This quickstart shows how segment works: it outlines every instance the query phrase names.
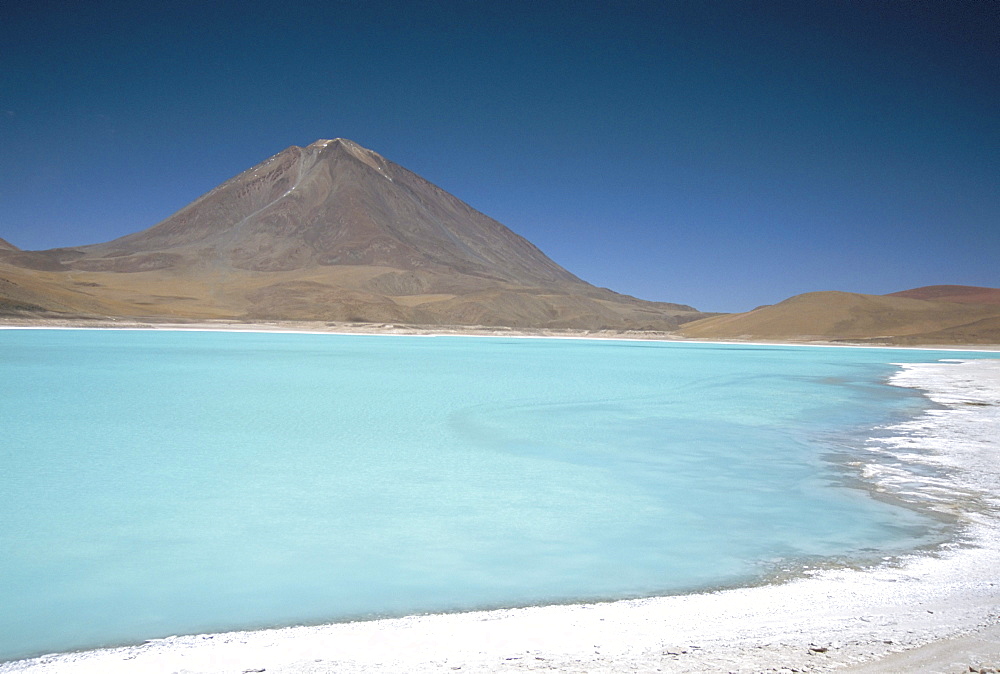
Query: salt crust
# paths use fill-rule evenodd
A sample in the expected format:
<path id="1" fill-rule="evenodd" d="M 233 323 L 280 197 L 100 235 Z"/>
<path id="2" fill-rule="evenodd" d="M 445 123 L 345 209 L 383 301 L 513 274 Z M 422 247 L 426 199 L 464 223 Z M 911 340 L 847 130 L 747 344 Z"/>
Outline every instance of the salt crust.
<path id="1" fill-rule="evenodd" d="M 205 673 L 221 674 L 255 672 L 308 674 L 312 673 L 554 670 L 570 672 L 686 672 L 831 671 L 958 635 L 992 632 L 1000 621 L 1000 489 L 1000 359 L 903 365 L 892 384 L 923 389 L 940 406 L 912 421 L 887 429 L 889 436 L 872 444 L 873 455 L 894 449 L 942 467 L 960 497 L 948 506 L 966 524 L 964 538 L 933 555 L 915 554 L 866 571 L 828 570 L 781 584 L 701 594 L 588 605 L 537 607 L 248 632 L 172 637 L 137 646 L 48 656 L 0 665 L 0 673 L 62 674 Z"/>

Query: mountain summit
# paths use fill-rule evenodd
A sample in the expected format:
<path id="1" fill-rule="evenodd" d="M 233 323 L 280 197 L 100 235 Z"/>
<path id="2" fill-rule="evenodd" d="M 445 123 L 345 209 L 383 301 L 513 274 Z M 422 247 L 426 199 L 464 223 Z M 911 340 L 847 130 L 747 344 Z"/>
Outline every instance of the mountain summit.
<path id="1" fill-rule="evenodd" d="M 84 256 L 66 263 L 76 269 L 126 271 L 173 267 L 191 256 L 203 263 L 252 271 L 287 271 L 319 266 L 358 265 L 461 274 L 524 284 L 579 283 L 579 279 L 554 263 L 529 242 L 420 177 L 347 139 L 319 140 L 304 148 L 293 146 L 233 178 L 152 228 L 105 244 L 79 248 Z"/>
<path id="2" fill-rule="evenodd" d="M 41 288 L 58 287 L 61 308 L 78 296 L 86 310 L 115 315 L 205 318 L 322 320 L 537 327 L 669 329 L 702 315 L 687 305 L 647 302 L 592 286 L 559 266 L 524 238 L 408 170 L 350 140 L 319 140 L 306 147 L 292 146 L 223 183 L 154 227 L 105 243 L 37 252 L 0 249 L 0 278 Z"/>

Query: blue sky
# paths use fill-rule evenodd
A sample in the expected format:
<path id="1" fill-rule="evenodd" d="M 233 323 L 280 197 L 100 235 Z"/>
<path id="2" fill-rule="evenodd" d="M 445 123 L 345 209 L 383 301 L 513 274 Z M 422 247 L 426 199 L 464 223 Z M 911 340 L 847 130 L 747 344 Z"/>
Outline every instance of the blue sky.
<path id="1" fill-rule="evenodd" d="M 147 228 L 232 176 L 290 145 L 305 145 L 319 138 L 347 137 L 418 173 L 529 239 L 559 263 L 587 281 L 647 299 L 682 302 L 710 311 L 741 311 L 815 289 L 881 293 L 937 283 L 1000 286 L 1000 3 L 989 0 L 854 2 L 848 0 L 591 2 L 274 1 L 72 2 L 10 0 L 0 8 L 0 237 L 28 250 L 93 243 Z"/>

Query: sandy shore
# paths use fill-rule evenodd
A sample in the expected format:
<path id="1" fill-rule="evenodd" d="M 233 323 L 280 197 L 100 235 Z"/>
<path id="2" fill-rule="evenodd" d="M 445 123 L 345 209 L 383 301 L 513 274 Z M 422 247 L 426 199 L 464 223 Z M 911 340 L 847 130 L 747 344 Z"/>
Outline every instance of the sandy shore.
<path id="1" fill-rule="evenodd" d="M 165 672 L 202 673 L 438 672 L 443 671 L 496 672 L 539 670 L 574 672 L 763 672 L 767 671 L 962 672 L 1000 666 L 1000 364 L 1000 359 L 906 366 L 893 383 L 925 389 L 942 407 L 892 429 L 891 436 L 873 447 L 872 479 L 888 486 L 897 475 L 877 473 L 879 452 L 905 453 L 948 471 L 948 484 L 938 483 L 940 508 L 958 516 L 966 528 L 963 540 L 933 554 L 908 556 L 871 570 L 827 570 L 781 584 L 703 594 L 587 605 L 541 607 L 211 635 L 179 636 L 130 647 L 48 656 L 0 665 L 1 673 L 66 674 Z"/>
<path id="2" fill-rule="evenodd" d="M 667 341 L 691 341 L 668 332 L 633 330 L 592 330 L 541 328 L 537 329 L 484 326 L 399 325 L 384 323 L 343 323 L 287 320 L 250 322 L 221 320 L 189 320 L 174 322 L 159 320 L 146 321 L 129 319 L 31 319 L 11 317 L 0 317 L 0 329 L 94 329 L 259 332 L 314 334 L 423 336 L 427 337 L 448 336 L 557 338 L 562 339 L 625 339 Z"/>
<path id="3" fill-rule="evenodd" d="M 335 334 L 446 336 L 537 337 L 572 339 L 620 339 L 704 343 L 779 344 L 846 347 L 952 350 L 994 352 L 1000 350 L 1000 345 L 981 344 L 971 345 L 955 344 L 899 345 L 883 342 L 826 341 L 813 339 L 787 340 L 772 342 L 750 339 L 705 340 L 683 337 L 673 332 L 642 330 L 589 330 L 569 328 L 514 328 L 491 326 L 400 325 L 384 323 L 345 323 L 285 320 L 277 321 L 235 321 L 222 319 L 170 321 L 159 318 L 147 320 L 101 318 L 28 318 L 7 316 L 0 318 L 0 328 L 27 329 L 47 328 L 52 329 L 154 329 L 202 331 L 207 330 L 241 332 L 273 332 Z"/>

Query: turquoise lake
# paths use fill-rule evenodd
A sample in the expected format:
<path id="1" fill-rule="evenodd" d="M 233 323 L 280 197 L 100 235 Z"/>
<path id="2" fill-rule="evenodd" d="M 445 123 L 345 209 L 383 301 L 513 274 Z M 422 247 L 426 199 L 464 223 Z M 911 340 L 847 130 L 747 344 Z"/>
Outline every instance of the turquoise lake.
<path id="1" fill-rule="evenodd" d="M 127 643 L 170 635 L 446 611 L 682 593 L 761 582 L 807 565 L 865 563 L 947 539 L 947 526 L 919 511 L 873 499 L 849 466 L 875 427 L 914 416 L 930 405 L 918 392 L 885 385 L 898 363 L 984 355 L 905 350 L 579 340 L 142 331 L 0 330 L 0 661 L 49 652 Z"/>

